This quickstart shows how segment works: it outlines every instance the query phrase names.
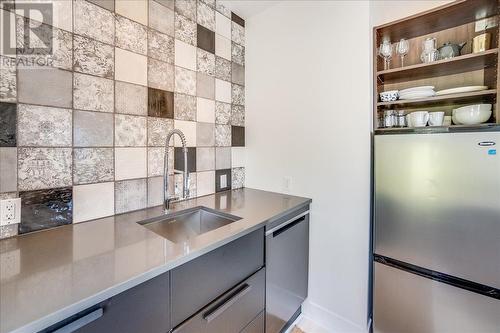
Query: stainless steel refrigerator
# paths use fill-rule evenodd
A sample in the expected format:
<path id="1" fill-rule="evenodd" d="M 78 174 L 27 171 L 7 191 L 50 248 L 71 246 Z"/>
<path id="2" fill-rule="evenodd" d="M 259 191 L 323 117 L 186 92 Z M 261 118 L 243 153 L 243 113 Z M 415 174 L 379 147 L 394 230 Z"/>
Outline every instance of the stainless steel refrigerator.
<path id="1" fill-rule="evenodd" d="M 374 141 L 374 211 L 373 332 L 378 333 L 467 333 L 500 332 L 500 132 L 486 132 L 376 135 Z"/>

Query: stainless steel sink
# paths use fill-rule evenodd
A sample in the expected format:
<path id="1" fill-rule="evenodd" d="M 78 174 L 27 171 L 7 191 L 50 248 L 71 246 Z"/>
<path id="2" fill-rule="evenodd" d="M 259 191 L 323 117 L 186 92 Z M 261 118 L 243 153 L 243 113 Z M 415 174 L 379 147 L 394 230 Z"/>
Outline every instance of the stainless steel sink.
<path id="1" fill-rule="evenodd" d="M 235 216 L 228 214 L 219 212 L 205 207 L 197 207 L 177 212 L 154 219 L 138 222 L 140 224 L 159 235 L 173 242 L 178 243 L 216 229 L 241 219 L 240 217 Z"/>

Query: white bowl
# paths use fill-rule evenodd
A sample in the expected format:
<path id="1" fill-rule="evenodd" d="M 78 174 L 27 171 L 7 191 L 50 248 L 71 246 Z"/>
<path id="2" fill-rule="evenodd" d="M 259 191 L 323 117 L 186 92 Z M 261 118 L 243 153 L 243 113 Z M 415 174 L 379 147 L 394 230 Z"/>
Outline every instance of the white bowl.
<path id="1" fill-rule="evenodd" d="M 380 93 L 380 98 L 382 102 L 386 102 L 395 101 L 397 100 L 399 95 L 399 91 L 398 90 L 394 90 L 392 91 L 388 91 Z"/>
<path id="2" fill-rule="evenodd" d="M 484 123 L 490 119 L 492 112 L 492 104 L 478 104 L 466 106 L 459 108 L 453 110 L 452 115 L 453 121 L 455 124 L 472 125 Z"/>

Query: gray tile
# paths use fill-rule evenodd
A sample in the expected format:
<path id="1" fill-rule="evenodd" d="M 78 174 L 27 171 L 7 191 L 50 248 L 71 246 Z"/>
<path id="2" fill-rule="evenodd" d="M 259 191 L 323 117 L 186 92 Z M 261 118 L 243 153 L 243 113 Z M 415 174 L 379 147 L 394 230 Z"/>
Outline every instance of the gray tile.
<path id="1" fill-rule="evenodd" d="M 245 110 L 244 106 L 234 105 L 232 105 L 231 112 L 231 125 L 236 126 L 245 126 Z"/>
<path id="2" fill-rule="evenodd" d="M 180 93 L 196 96 L 197 81 L 197 77 L 196 72 L 192 71 L 179 67 L 175 66 L 175 92 Z"/>
<path id="3" fill-rule="evenodd" d="M 215 174 L 215 191 L 218 192 L 230 190 L 232 186 L 231 178 L 232 174 L 231 169 L 225 169 L 221 170 L 217 170 Z"/>
<path id="4" fill-rule="evenodd" d="M 215 31 L 215 10 L 209 6 L 202 2 L 198 1 L 197 6 L 197 23 L 213 31 Z"/>
<path id="5" fill-rule="evenodd" d="M 174 10 L 174 0 L 153 0 L 160 4 L 170 9 Z"/>
<path id="6" fill-rule="evenodd" d="M 113 80 L 87 75 L 76 73 L 74 73 L 73 100 L 73 108 L 83 110 L 107 112 L 113 112 L 114 108 L 114 84 Z"/>
<path id="7" fill-rule="evenodd" d="M 165 62 L 172 64 L 174 63 L 174 38 L 165 34 L 150 29 L 148 32 L 148 52 L 149 57 Z"/>
<path id="8" fill-rule="evenodd" d="M 197 8 L 196 4 L 196 0 L 176 0 L 175 3 L 175 11 L 180 14 L 188 18 L 193 21 L 196 21 L 196 12 Z"/>
<path id="9" fill-rule="evenodd" d="M 18 144 L 21 146 L 71 146 L 72 142 L 72 110 L 66 109 L 22 104 L 18 104 Z"/>
<path id="10" fill-rule="evenodd" d="M 10 225 L 0 226 L 0 239 L 2 239 L 16 236 L 17 234 L 18 236 L 18 225 L 16 224 L 12 224 Z"/>
<path id="11" fill-rule="evenodd" d="M 115 146 L 126 147 L 142 146 L 146 146 L 147 142 L 147 118 L 145 117 L 128 115 L 120 114 L 115 114 Z"/>
<path id="12" fill-rule="evenodd" d="M 149 0 L 149 26 L 154 29 L 174 37 L 174 12 L 173 10 L 162 5 L 154 1 Z"/>
<path id="13" fill-rule="evenodd" d="M 151 177 L 153 178 L 148 178 L 148 207 L 152 207 L 162 205 L 163 203 L 163 177 Z"/>
<path id="14" fill-rule="evenodd" d="M 148 146 L 155 146 L 164 147 L 167 134 L 174 128 L 173 120 L 172 119 L 152 117 L 148 117 Z M 173 146 L 173 140 L 171 140 L 170 145 Z"/>
<path id="15" fill-rule="evenodd" d="M 197 196 L 197 173 L 193 172 L 189 172 L 189 183 L 188 185 L 189 189 L 188 196 L 189 198 L 193 198 Z M 175 189 L 177 189 L 178 193 L 176 194 L 181 195 L 182 195 L 182 191 L 184 187 L 183 180 L 183 175 L 181 174 L 176 174 L 174 177 Z M 173 193 L 174 190 L 169 187 L 169 193 Z"/>
<path id="16" fill-rule="evenodd" d="M 54 188 L 68 186 L 72 186 L 71 168 L 72 170 L 72 152 L 71 148 L 19 148 L 18 153 L 18 185 L 20 191 Z"/>
<path id="17" fill-rule="evenodd" d="M 72 107 L 72 73 L 67 71 L 51 68 L 30 68 L 32 69 L 24 68 L 18 70 L 18 98 L 21 103 L 46 105 L 60 107 Z"/>
<path id="18" fill-rule="evenodd" d="M 182 171 L 184 171 L 184 153 L 182 148 L 180 147 L 175 147 L 174 150 L 174 166 L 175 170 Z M 196 162 L 197 154 L 196 152 L 197 148 L 195 147 L 190 147 L 188 148 L 187 157 L 187 167 L 189 172 L 196 172 L 196 168 L 197 160 Z"/>
<path id="19" fill-rule="evenodd" d="M 216 101 L 215 104 L 216 108 L 215 113 L 216 120 L 215 121 L 217 124 L 226 125 L 230 124 L 231 116 L 231 104 Z"/>
<path id="20" fill-rule="evenodd" d="M 0 192 L 13 192 L 17 191 L 17 147 L 0 147 Z"/>
<path id="21" fill-rule="evenodd" d="M 114 180 L 114 155 L 113 148 L 75 148 L 73 152 L 74 155 L 73 160 L 73 180 L 74 184 L 84 184 L 101 182 L 112 181 Z"/>
<path id="22" fill-rule="evenodd" d="M 148 95 L 146 87 L 129 83 L 119 81 L 115 81 L 115 111 L 118 113 L 140 115 L 147 115 L 147 111 Z"/>
<path id="23" fill-rule="evenodd" d="M 74 11 L 74 33 L 95 39 L 108 44 L 113 44 L 114 40 L 114 17 L 111 12 L 100 7 L 83 0 L 73 1 Z"/>
<path id="24" fill-rule="evenodd" d="M 231 36 L 232 41 L 233 41 L 238 44 L 244 46 L 245 44 L 245 28 L 239 24 L 235 22 L 232 22 Z"/>
<path id="25" fill-rule="evenodd" d="M 231 146 L 231 126 L 229 125 L 215 125 L 215 145 L 219 147 Z"/>
<path id="26" fill-rule="evenodd" d="M 16 76 L 16 60 L 17 59 L 3 56 L 0 56 L 1 65 L 0 68 L 0 77 L 2 78 L 0 81 L 0 101 L 9 102 L 16 102 L 17 91 Z"/>
<path id="27" fill-rule="evenodd" d="M 113 114 L 81 111 L 74 111 L 73 115 L 74 119 L 74 124 L 73 141 L 75 147 L 88 147 L 109 146 L 113 146 Z"/>
<path id="28" fill-rule="evenodd" d="M 245 86 L 245 67 L 242 66 L 234 62 L 232 62 L 232 82 L 241 85 Z"/>
<path id="29" fill-rule="evenodd" d="M 117 182 L 115 184 L 115 211 L 117 214 L 126 212 L 145 208 L 147 205 L 147 179 L 138 179 L 136 180 L 129 180 Z"/>
<path id="30" fill-rule="evenodd" d="M 232 171 L 232 189 L 236 189 L 243 188 L 245 183 L 245 168 L 241 167 L 239 168 L 233 168 Z"/>
<path id="31" fill-rule="evenodd" d="M 8 103 L 0 102 L 0 147 L 15 147 L 17 144 L 17 105 L 13 103 Z"/>
<path id="32" fill-rule="evenodd" d="M 196 107 L 197 103 L 196 98 L 197 97 L 183 94 L 175 94 L 174 101 L 174 118 L 180 120 L 185 120 L 196 121 Z"/>
<path id="33" fill-rule="evenodd" d="M 114 49 L 112 46 L 80 36 L 74 35 L 74 59 L 73 67 L 74 71 L 103 77 L 113 79 L 114 73 Z"/>
<path id="34" fill-rule="evenodd" d="M 198 122 L 197 125 L 197 147 L 203 146 L 206 147 L 210 147 L 215 145 L 215 125 L 212 123 L 206 123 Z"/>
<path id="35" fill-rule="evenodd" d="M 216 56 L 216 62 L 215 69 L 216 67 L 216 72 L 215 74 L 216 78 L 227 81 L 231 81 L 231 62 L 221 57 Z"/>
<path id="36" fill-rule="evenodd" d="M 197 96 L 210 99 L 214 99 L 215 97 L 215 78 L 202 73 L 197 73 L 197 80 L 196 84 Z"/>
<path id="37" fill-rule="evenodd" d="M 240 65 L 244 66 L 245 64 L 245 52 L 244 47 L 233 42 L 232 43 L 232 51 L 231 53 L 232 57 L 232 61 L 233 61 Z"/>
<path id="38" fill-rule="evenodd" d="M 215 56 L 214 54 L 198 48 L 197 51 L 197 71 L 208 75 L 213 76 L 215 75 L 215 66 L 216 68 Z"/>
<path id="39" fill-rule="evenodd" d="M 147 28 L 140 24 L 121 16 L 116 15 L 115 30 L 116 28 L 115 39 L 115 45 L 120 48 L 142 54 L 146 55 L 148 50 L 147 45 Z"/>
<path id="40" fill-rule="evenodd" d="M 232 84 L 232 104 L 241 105 L 245 105 L 245 91 L 244 87 L 236 84 Z"/>
<path id="41" fill-rule="evenodd" d="M 197 147 L 196 151 L 197 157 L 196 156 L 197 166 L 197 171 L 206 171 L 215 170 L 215 148 L 213 147 Z"/>
<path id="42" fill-rule="evenodd" d="M 231 146 L 234 147 L 244 147 L 245 145 L 245 127 L 239 126 L 231 126 Z"/>
<path id="43" fill-rule="evenodd" d="M 216 147 L 216 170 L 225 169 L 231 168 L 231 148 L 229 147 Z"/>
<path id="44" fill-rule="evenodd" d="M 189 44 L 196 46 L 197 42 L 197 27 L 196 22 L 192 21 L 189 19 L 175 12 L 175 38 Z"/>
<path id="45" fill-rule="evenodd" d="M 174 77 L 175 73 L 173 65 L 153 59 L 149 59 L 148 64 L 148 86 L 159 89 L 169 91 L 174 91 Z"/>
<path id="46" fill-rule="evenodd" d="M 115 5 L 115 1 L 113 0 L 86 0 L 88 1 L 95 4 L 100 6 L 110 11 L 114 11 Z"/>
<path id="47" fill-rule="evenodd" d="M 148 147 L 148 177 L 163 175 L 164 171 L 164 161 L 165 147 Z M 174 173 L 174 147 L 169 147 L 169 169 L 168 174 L 170 175 Z"/>

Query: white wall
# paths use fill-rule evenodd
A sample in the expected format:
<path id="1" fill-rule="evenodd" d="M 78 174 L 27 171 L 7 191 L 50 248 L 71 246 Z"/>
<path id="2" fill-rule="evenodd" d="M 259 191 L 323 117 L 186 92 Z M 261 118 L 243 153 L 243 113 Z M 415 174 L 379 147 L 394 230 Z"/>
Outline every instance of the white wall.
<path id="1" fill-rule="evenodd" d="M 428 10 L 432 8 L 446 4 L 455 1 L 453 0 L 409 0 L 405 1 L 389 0 L 372 0 L 370 5 L 371 19 L 372 26 L 380 25 Z"/>

